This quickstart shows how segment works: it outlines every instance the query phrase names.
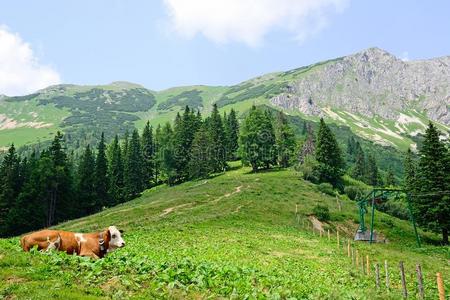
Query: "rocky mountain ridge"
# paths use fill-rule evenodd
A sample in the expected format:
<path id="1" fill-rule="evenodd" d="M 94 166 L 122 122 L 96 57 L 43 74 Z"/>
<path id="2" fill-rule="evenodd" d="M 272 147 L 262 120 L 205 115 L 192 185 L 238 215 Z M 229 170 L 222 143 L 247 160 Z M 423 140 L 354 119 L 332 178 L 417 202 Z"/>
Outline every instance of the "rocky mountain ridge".
<path id="1" fill-rule="evenodd" d="M 377 116 L 390 120 L 398 120 L 401 116 L 401 112 L 408 110 L 416 110 L 424 113 L 432 120 L 445 124 L 450 126 L 450 56 L 426 60 L 404 61 L 379 48 L 371 48 L 355 54 L 333 60 L 328 63 L 314 69 L 289 83 L 285 92 L 272 98 L 271 103 L 284 109 L 298 110 L 307 115 L 320 116 L 329 115 L 324 107 L 341 110 L 371 118 Z"/>

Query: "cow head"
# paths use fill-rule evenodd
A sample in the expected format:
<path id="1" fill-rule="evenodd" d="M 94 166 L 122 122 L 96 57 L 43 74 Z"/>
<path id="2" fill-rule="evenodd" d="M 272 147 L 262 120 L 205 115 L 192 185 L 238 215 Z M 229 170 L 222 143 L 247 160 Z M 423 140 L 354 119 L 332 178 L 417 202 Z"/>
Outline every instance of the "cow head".
<path id="1" fill-rule="evenodd" d="M 125 243 L 122 237 L 122 231 L 117 229 L 115 226 L 112 226 L 108 227 L 107 233 L 109 240 L 108 252 L 112 251 L 118 248 L 121 248 L 125 246 Z"/>

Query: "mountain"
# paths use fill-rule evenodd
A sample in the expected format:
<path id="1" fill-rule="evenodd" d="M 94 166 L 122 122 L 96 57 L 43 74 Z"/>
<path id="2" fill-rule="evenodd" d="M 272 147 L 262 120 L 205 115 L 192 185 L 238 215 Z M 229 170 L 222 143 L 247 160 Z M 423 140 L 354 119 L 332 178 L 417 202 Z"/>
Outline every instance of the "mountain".
<path id="1" fill-rule="evenodd" d="M 252 174 L 249 169 L 232 164 L 233 170 L 206 180 L 187 182 L 173 187 L 161 186 L 145 191 L 141 197 L 90 216 L 60 224 L 56 228 L 78 232 L 93 232 L 115 225 L 124 231 L 125 247 L 108 254 L 104 259 L 93 261 L 59 253 L 25 253 L 20 249 L 19 238 L 0 239 L 0 297 L 11 299 L 262 299 L 401 299 L 401 284 L 398 269 L 399 260 L 404 262 L 408 291 L 412 296 L 417 290 L 415 272 L 416 264 L 421 264 L 423 270 L 426 296 L 430 299 L 437 299 L 435 272 L 442 272 L 444 279 L 449 275 L 448 250 L 425 243 L 419 250 L 416 245 L 412 225 L 407 221 L 398 219 L 376 210 L 375 228 L 379 236 L 386 238 L 390 243 L 369 244 L 351 241 L 351 249 L 358 250 L 360 266 L 356 267 L 347 256 L 347 240 L 352 239 L 358 226 L 358 212 L 356 203 L 345 197 L 330 196 L 320 192 L 317 186 L 299 179 L 293 170 L 277 170 Z M 389 263 L 391 290 L 376 289 L 374 264 L 380 263 L 384 277 L 384 259 Z M 322 223 L 313 216 L 317 204 L 328 207 L 330 212 L 330 220 Z M 365 275 L 361 269 L 361 255 L 365 262 L 365 255 L 370 255 L 370 275 Z M 419 231 L 424 241 L 437 240 L 436 235 Z M 336 228 L 340 234 L 340 250 L 337 249 Z M 328 229 L 331 233 L 331 241 L 325 236 Z M 326 233 L 322 236 L 318 235 L 320 227 Z"/>
<path id="2" fill-rule="evenodd" d="M 13 141 L 19 146 L 47 140 L 58 130 L 62 130 L 74 139 L 80 138 L 89 139 L 89 135 L 97 135 L 104 130 L 108 138 L 129 131 L 135 127 L 142 128 L 148 119 L 153 126 L 173 120 L 177 112 L 187 105 L 208 114 L 214 102 L 224 111 L 234 108 L 241 114 L 254 104 L 262 104 L 283 110 L 288 114 L 316 121 L 321 117 L 340 126 L 348 126 L 355 134 L 379 144 L 403 150 L 416 146 L 418 134 L 423 133 L 429 119 L 435 122 L 440 129 L 448 134 L 450 126 L 450 56 L 426 60 L 404 61 L 379 48 L 371 48 L 355 54 L 326 61 L 284 72 L 271 73 L 231 86 L 191 86 L 177 87 L 161 91 L 153 91 L 136 84 L 125 82 L 115 82 L 108 85 L 93 86 L 63 85 L 52 86 L 27 96 L 0 98 L 0 147 L 5 147 Z"/>

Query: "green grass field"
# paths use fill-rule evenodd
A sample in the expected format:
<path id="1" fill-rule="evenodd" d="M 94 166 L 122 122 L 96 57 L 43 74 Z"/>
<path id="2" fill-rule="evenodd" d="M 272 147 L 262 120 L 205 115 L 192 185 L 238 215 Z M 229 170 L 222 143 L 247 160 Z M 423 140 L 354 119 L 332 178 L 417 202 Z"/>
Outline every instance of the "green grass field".
<path id="1" fill-rule="evenodd" d="M 0 240 L 0 299 L 182 299 L 217 299 L 401 299 L 398 264 L 401 259 L 405 262 L 409 294 L 416 295 L 414 271 L 416 263 L 421 263 L 424 274 L 427 299 L 436 299 L 435 272 L 442 271 L 446 284 L 446 289 L 450 292 L 449 248 L 427 245 L 417 249 L 410 224 L 378 212 L 375 227 L 391 242 L 369 245 L 362 243 L 354 244 L 362 255 L 370 255 L 372 262 L 390 261 L 392 287 L 390 292 L 375 289 L 374 277 L 364 275 L 346 256 L 346 242 L 356 230 L 357 212 L 355 202 L 341 199 L 342 211 L 338 210 L 336 198 L 319 193 L 315 185 L 299 179 L 294 171 L 284 170 L 250 174 L 248 168 L 239 168 L 236 163 L 235 169 L 210 179 L 185 183 L 174 187 L 162 186 L 147 191 L 138 199 L 87 217 L 61 224 L 56 228 L 86 232 L 99 230 L 113 224 L 125 230 L 126 247 L 96 261 L 58 253 L 22 252 L 17 238 Z M 327 205 L 331 213 L 331 222 L 322 225 L 333 233 L 331 241 L 312 232 L 307 226 L 313 207 L 319 203 Z M 335 236 L 336 228 L 340 231 L 342 245 L 338 250 Z M 298 204 L 299 220 L 295 217 L 295 204 Z M 437 236 L 427 235 L 425 239 L 432 241 Z"/>

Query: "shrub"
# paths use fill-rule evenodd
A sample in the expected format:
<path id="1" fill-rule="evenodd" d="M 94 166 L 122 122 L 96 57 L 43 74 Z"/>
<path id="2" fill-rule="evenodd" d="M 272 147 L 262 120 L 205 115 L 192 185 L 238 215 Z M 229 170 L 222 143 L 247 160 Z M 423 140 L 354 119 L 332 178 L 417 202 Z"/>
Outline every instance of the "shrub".
<path id="1" fill-rule="evenodd" d="M 323 222 L 324 221 L 329 221 L 330 219 L 330 214 L 329 209 L 327 206 L 318 204 L 320 205 L 316 205 L 313 209 L 313 213 L 317 218 L 318 219 Z"/>
<path id="2" fill-rule="evenodd" d="M 333 186 L 329 183 L 322 183 L 318 185 L 318 190 L 323 193 L 326 194 L 331 195 L 331 196 L 335 195 L 335 193 L 333 189 Z"/>
<path id="3" fill-rule="evenodd" d="M 362 189 L 356 186 L 350 185 L 351 186 L 346 186 L 344 189 L 344 193 L 350 198 L 348 199 L 355 200 L 362 195 L 363 192 Z"/>
<path id="4" fill-rule="evenodd" d="M 296 170 L 300 172 L 302 178 L 309 181 L 313 183 L 318 183 L 319 181 L 319 174 L 318 174 L 316 166 L 318 165 L 318 163 L 312 155 L 308 155 L 304 158 L 304 162 L 296 167 Z"/>

